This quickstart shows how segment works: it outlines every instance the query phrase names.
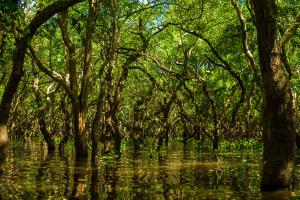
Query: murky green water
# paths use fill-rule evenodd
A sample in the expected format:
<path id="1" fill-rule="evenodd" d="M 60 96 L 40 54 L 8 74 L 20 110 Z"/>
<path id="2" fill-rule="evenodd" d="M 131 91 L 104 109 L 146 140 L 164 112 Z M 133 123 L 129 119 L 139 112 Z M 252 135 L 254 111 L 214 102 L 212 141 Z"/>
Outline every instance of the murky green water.
<path id="1" fill-rule="evenodd" d="M 0 178 L 0 199 L 72 199 L 76 198 L 85 199 L 281 199 L 288 198 L 290 194 L 274 193 L 263 194 L 259 191 L 261 156 L 259 155 L 242 153 L 238 154 L 221 154 L 197 153 L 191 145 L 184 148 L 181 144 L 173 144 L 166 153 L 156 154 L 142 153 L 136 158 L 128 151 L 123 151 L 122 157 L 118 160 L 108 156 L 100 158 L 98 166 L 92 168 L 90 163 L 75 163 L 72 150 L 67 150 L 62 157 L 57 153 L 51 156 L 47 154 L 45 146 L 33 142 L 25 144 L 20 142 L 11 144 L 8 161 L 5 167 L 5 172 Z M 295 184 L 295 188 L 292 196 L 299 195 L 299 184 Z M 300 170 L 298 165 L 294 178 L 297 179 Z"/>

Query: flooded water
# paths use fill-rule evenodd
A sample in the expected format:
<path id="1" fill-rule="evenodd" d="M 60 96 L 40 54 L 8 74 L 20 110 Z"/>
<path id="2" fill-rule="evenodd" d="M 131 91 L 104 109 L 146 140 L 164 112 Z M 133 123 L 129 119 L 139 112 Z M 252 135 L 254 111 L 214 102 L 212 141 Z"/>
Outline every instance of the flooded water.
<path id="1" fill-rule="evenodd" d="M 0 199 L 116 199 L 288 199 L 299 195 L 299 184 L 294 184 L 295 190 L 291 193 L 268 193 L 262 194 L 259 189 L 260 177 L 260 171 L 262 160 L 261 155 L 240 152 L 239 154 L 218 154 L 197 152 L 192 145 L 184 146 L 179 143 L 170 146 L 168 150 L 160 153 L 143 152 L 137 157 L 132 155 L 129 150 L 123 150 L 121 159 L 117 159 L 112 156 L 100 157 L 97 166 L 91 167 L 90 161 L 84 163 L 74 161 L 74 151 L 68 147 L 64 155 L 55 154 L 47 155 L 46 147 L 38 142 L 25 143 L 16 142 L 10 145 L 9 157 L 5 166 L 5 170 L 0 179 Z M 300 172 L 298 165 L 295 174 L 296 180 Z"/>

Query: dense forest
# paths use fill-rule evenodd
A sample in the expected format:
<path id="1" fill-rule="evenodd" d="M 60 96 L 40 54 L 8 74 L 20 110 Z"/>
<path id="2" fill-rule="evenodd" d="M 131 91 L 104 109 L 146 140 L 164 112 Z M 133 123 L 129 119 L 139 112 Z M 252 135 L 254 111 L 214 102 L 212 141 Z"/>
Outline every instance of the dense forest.
<path id="1" fill-rule="evenodd" d="M 300 59 L 300 1 L 296 0 L 140 0 L 22 0 L 1 0 L 0 7 L 0 157 L 2 174 L 4 172 L 9 146 L 13 141 L 28 141 L 41 135 L 47 146 L 49 152 L 63 152 L 68 142 L 73 140 L 76 161 L 86 161 L 91 151 L 92 163 L 98 162 L 99 157 L 113 153 L 118 157 L 122 157 L 122 143 L 130 140 L 133 152 L 140 152 L 148 148 L 157 151 L 167 148 L 172 141 L 179 141 L 185 144 L 193 140 L 201 147 L 205 146 L 212 151 L 217 152 L 221 141 L 233 142 L 244 140 L 254 140 L 263 144 L 263 152 L 261 186 L 262 191 L 286 190 L 291 187 L 296 151 L 297 134 L 299 127 Z"/>

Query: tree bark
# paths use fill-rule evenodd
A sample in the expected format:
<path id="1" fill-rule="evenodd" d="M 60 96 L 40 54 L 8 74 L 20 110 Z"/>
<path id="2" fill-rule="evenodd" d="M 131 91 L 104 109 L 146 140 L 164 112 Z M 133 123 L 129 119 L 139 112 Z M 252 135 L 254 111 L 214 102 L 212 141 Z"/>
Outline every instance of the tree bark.
<path id="1" fill-rule="evenodd" d="M 284 190 L 289 189 L 294 165 L 295 149 L 295 125 L 293 99 L 291 92 L 291 88 L 289 79 L 282 66 L 280 57 L 280 53 L 282 49 L 282 44 L 287 42 L 284 36 L 281 41 L 277 41 L 277 29 L 276 25 L 277 11 L 275 0 L 253 0 L 256 19 L 257 36 L 259 52 L 259 59 L 261 72 L 263 83 L 263 93 L 264 97 L 263 102 L 263 136 L 264 140 L 263 159 L 264 164 L 261 185 L 261 190 L 266 191 Z"/>

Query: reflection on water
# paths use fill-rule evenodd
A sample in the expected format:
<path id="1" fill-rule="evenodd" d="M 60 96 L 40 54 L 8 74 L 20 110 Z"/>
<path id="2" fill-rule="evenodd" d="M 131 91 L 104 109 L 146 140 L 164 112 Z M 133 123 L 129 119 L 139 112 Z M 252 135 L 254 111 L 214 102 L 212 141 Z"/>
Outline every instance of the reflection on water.
<path id="1" fill-rule="evenodd" d="M 291 196 L 299 195 L 299 185 L 295 184 L 294 192 L 264 193 L 259 192 L 261 155 L 237 154 L 211 154 L 194 151 L 192 145 L 186 146 L 179 144 L 170 145 L 168 152 L 149 157 L 146 152 L 138 155 L 132 154 L 128 151 L 124 151 L 120 160 L 112 157 L 100 157 L 99 162 L 83 161 L 75 161 L 72 150 L 61 153 L 47 154 L 45 146 L 34 142 L 24 144 L 20 142 L 16 142 L 11 145 L 4 173 L 0 178 L 0 199 L 106 199 L 287 199 Z M 299 170 L 297 166 L 295 176 Z"/>

